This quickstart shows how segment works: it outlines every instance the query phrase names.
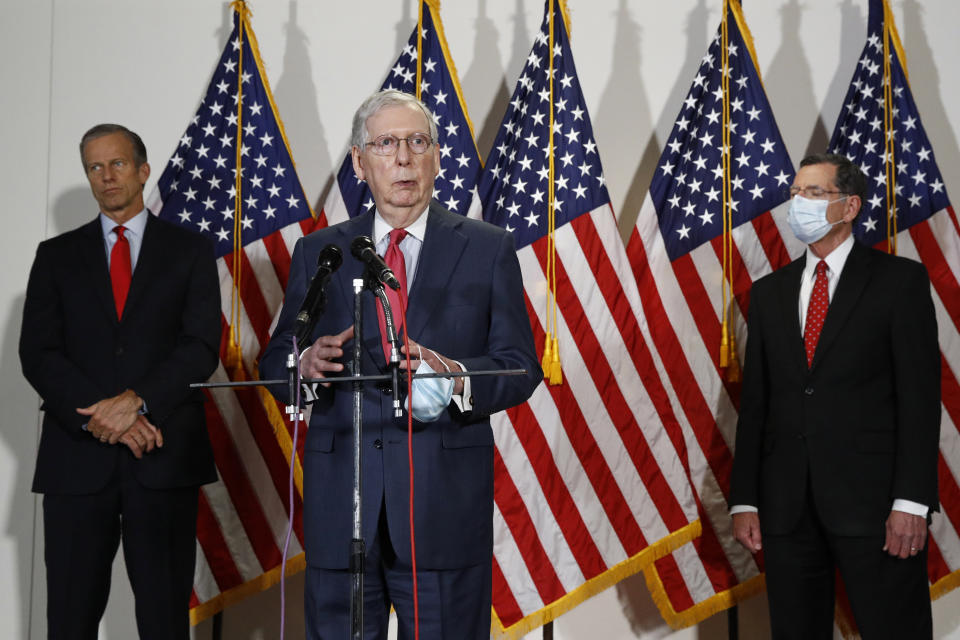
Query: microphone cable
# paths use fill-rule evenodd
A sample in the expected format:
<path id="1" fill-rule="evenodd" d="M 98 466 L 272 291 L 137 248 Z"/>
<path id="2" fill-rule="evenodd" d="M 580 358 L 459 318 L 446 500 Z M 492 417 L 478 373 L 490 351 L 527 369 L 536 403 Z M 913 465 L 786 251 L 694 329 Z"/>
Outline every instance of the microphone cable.
<path id="1" fill-rule="evenodd" d="M 414 473 L 413 450 L 412 383 L 414 373 L 411 369 L 410 346 L 404 305 L 400 305 L 401 325 L 404 329 L 405 358 L 407 366 L 407 437 L 409 480 L 409 517 L 413 600 L 414 612 L 414 640 L 419 640 L 419 621 L 418 588 L 415 536 L 414 509 Z"/>

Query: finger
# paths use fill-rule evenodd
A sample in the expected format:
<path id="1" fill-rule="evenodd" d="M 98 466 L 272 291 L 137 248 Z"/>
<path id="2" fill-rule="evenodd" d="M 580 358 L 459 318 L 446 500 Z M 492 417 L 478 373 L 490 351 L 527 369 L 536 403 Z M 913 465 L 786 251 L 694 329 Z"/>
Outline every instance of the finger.
<path id="1" fill-rule="evenodd" d="M 156 430 L 156 445 L 159 449 L 163 447 L 163 439 L 162 432 L 159 428 L 155 428 Z"/>
<path id="2" fill-rule="evenodd" d="M 341 344 L 346 341 L 354 337 L 354 325 L 350 325 L 336 336 L 341 340 Z"/>
<path id="3" fill-rule="evenodd" d="M 86 415 L 88 416 L 93 415 L 96 409 L 98 403 L 96 403 L 87 407 L 81 408 L 76 408 L 76 412 L 82 415 Z"/>
<path id="4" fill-rule="evenodd" d="M 139 446 L 131 436 L 126 435 L 121 439 L 122 443 L 126 445 L 137 459 L 142 459 L 142 452 Z"/>

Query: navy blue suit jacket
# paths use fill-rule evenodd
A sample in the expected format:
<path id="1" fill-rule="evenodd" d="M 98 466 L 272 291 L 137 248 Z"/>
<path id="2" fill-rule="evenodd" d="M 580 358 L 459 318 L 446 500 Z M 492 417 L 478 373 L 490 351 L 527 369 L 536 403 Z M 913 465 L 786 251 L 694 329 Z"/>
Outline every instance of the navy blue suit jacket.
<path id="1" fill-rule="evenodd" d="M 470 370 L 525 368 L 526 376 L 478 377 L 472 380 L 473 411 L 462 415 L 452 403 L 435 423 L 414 422 L 415 520 L 418 566 L 427 569 L 450 569 L 490 562 L 492 548 L 493 438 L 488 415 L 524 402 L 542 378 L 523 297 L 522 279 L 512 237 L 500 228 L 451 213 L 432 202 L 415 278 L 410 286 L 407 321 L 410 339 L 458 361 Z M 304 455 L 304 526 L 308 564 L 324 568 L 346 568 L 352 531 L 353 405 L 351 384 L 336 384 L 320 389 L 320 396 L 313 406 Z M 318 253 L 329 243 L 339 245 L 345 261 L 328 283 L 326 312 L 319 320 L 312 339 L 341 332 L 353 323 L 353 279 L 362 277 L 363 265 L 349 255 L 349 245 L 356 236 L 373 234 L 373 211 L 308 235 L 295 245 L 284 305 L 277 326 L 260 362 L 261 378 L 285 378 L 285 359 L 291 348 L 292 325 L 317 264 Z M 391 543 L 400 559 L 410 562 L 406 417 L 394 419 L 390 395 L 371 383 L 363 393 L 363 533 L 367 541 L 374 539 L 381 503 L 385 504 Z M 362 374 L 380 373 L 386 370 L 373 295 L 363 293 L 363 328 L 356 334 L 363 344 Z M 348 363 L 354 346 L 351 340 L 343 349 Z M 286 389 L 274 391 L 286 403 Z"/>

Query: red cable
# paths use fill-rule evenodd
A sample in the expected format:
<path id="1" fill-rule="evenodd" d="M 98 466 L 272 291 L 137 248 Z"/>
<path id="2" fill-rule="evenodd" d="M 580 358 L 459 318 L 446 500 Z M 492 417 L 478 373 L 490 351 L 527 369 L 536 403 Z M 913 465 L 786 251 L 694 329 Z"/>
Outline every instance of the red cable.
<path id="1" fill-rule="evenodd" d="M 411 557 L 414 612 L 414 640 L 419 640 L 418 588 L 415 539 L 414 510 L 414 472 L 412 438 L 412 377 L 414 373 L 411 369 L 409 337 L 406 328 L 405 310 L 400 304 L 401 320 L 401 325 L 404 331 L 404 341 L 406 354 L 407 372 L 407 420 L 409 480 L 409 512 Z"/>

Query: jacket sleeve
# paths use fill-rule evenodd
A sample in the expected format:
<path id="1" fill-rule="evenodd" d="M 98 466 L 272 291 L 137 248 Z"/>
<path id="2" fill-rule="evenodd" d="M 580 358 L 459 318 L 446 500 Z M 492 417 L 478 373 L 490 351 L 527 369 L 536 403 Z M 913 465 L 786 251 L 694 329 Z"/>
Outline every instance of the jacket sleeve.
<path id="1" fill-rule="evenodd" d="M 511 234 L 503 234 L 494 261 L 492 276 L 495 295 L 491 296 L 490 323 L 488 332 L 486 353 L 478 357 L 459 358 L 467 370 L 474 371 L 493 369 L 527 369 L 527 374 L 520 376 L 478 376 L 472 379 L 471 386 L 473 410 L 471 416 L 475 418 L 485 416 L 517 405 L 526 401 L 543 378 L 543 373 L 537 358 L 529 319 L 523 294 L 523 280 Z"/>
<path id="2" fill-rule="evenodd" d="M 762 286 L 754 285 L 751 290 L 748 318 L 748 335 L 743 373 L 739 415 L 737 426 L 729 505 L 747 505 L 759 507 L 759 480 L 763 435 L 763 427 L 767 412 L 768 388 L 764 341 L 762 315 Z"/>
<path id="3" fill-rule="evenodd" d="M 926 505 L 933 511 L 938 510 L 937 479 L 941 409 L 940 395 L 941 383 L 941 361 L 935 312 L 930 291 L 930 281 L 922 265 L 911 263 L 910 277 L 903 279 L 903 286 L 895 294 L 897 302 L 893 311 L 892 331 L 890 336 L 895 381 L 897 442 L 894 478 L 891 497 L 909 500 Z"/>
<path id="4" fill-rule="evenodd" d="M 107 390 L 100 387 L 84 370 L 71 360 L 64 342 L 66 314 L 55 279 L 57 248 L 47 241 L 38 246 L 27 284 L 19 346 L 19 352 L 23 374 L 42 398 L 44 410 L 56 417 L 56 422 L 69 431 L 78 430 L 90 419 L 77 413 L 76 408 L 89 406 L 109 395 Z"/>

